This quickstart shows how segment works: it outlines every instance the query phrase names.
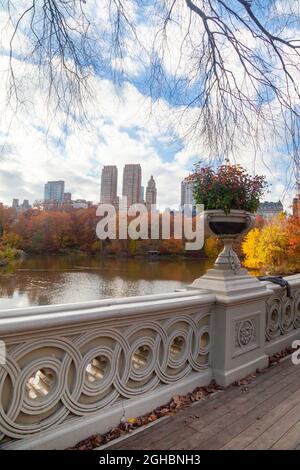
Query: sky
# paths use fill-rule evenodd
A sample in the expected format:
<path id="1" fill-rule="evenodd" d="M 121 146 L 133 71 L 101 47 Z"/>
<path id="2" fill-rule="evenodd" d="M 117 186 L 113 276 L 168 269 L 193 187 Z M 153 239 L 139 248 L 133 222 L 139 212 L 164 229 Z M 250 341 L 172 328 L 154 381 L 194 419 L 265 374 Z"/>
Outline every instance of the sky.
<path id="1" fill-rule="evenodd" d="M 142 183 L 145 188 L 151 175 L 156 179 L 159 206 L 177 208 L 180 202 L 180 181 L 191 172 L 196 161 L 208 159 L 199 136 L 186 135 L 186 128 L 197 109 L 188 110 L 182 119 L 182 109 L 167 93 L 161 95 L 159 100 L 150 97 L 145 77 L 145 66 L 141 56 L 141 52 L 128 36 L 128 50 L 132 52 L 124 57 L 122 66 L 125 71 L 116 84 L 112 72 L 118 74 L 120 67 L 118 60 L 100 62 L 103 67 L 93 65 L 93 72 L 89 80 L 91 95 L 86 104 L 87 123 L 83 125 L 65 120 L 66 116 L 62 110 L 54 112 L 47 98 L 46 90 L 39 86 L 37 67 L 35 63 L 24 59 L 24 52 L 31 44 L 25 32 L 21 30 L 16 40 L 13 61 L 20 85 L 21 104 L 17 107 L 7 105 L 9 41 L 12 30 L 5 9 L 0 10 L 0 201 L 10 205 L 13 198 L 28 199 L 31 203 L 43 198 L 44 184 L 49 180 L 65 180 L 65 190 L 72 193 L 73 199 L 82 198 L 95 202 L 99 202 L 101 170 L 104 165 L 118 165 L 118 191 L 121 195 L 123 166 L 127 163 L 140 163 L 142 167 Z M 254 155 L 253 149 L 246 141 L 237 158 L 248 170 L 265 175 L 271 184 L 270 193 L 264 199 L 274 201 L 282 199 L 285 209 L 289 208 L 294 191 L 292 184 L 288 186 L 291 175 L 284 150 L 275 149 L 270 135 L 262 146 L 263 158 Z M 176 23 L 171 25 L 168 51 L 161 59 L 162 66 L 169 76 L 184 75 L 189 66 L 184 57 L 178 58 L 178 39 L 183 33 L 182 28 Z M 88 11 L 102 32 L 108 32 L 108 12 L 95 1 L 89 1 L 87 5 Z M 143 16 L 139 21 L 139 33 L 146 45 L 153 35 L 152 27 Z M 138 16 L 138 11 L 132 11 L 132 16 Z M 105 49 L 103 53 L 107 58 L 109 54 Z"/>

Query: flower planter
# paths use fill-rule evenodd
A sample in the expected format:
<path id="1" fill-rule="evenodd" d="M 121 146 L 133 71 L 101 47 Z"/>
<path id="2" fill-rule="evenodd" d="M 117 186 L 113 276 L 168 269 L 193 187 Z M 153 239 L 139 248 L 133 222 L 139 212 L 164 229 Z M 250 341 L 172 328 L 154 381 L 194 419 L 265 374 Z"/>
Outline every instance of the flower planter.
<path id="1" fill-rule="evenodd" d="M 215 267 L 222 269 L 230 268 L 235 271 L 240 269 L 241 265 L 237 255 L 232 247 L 232 243 L 246 234 L 255 225 L 255 216 L 248 212 L 241 210 L 232 210 L 227 214 L 222 210 L 208 210 L 203 213 L 204 221 L 204 228 L 205 234 L 215 236 L 224 242 L 224 249 L 219 255 L 215 262 Z"/>

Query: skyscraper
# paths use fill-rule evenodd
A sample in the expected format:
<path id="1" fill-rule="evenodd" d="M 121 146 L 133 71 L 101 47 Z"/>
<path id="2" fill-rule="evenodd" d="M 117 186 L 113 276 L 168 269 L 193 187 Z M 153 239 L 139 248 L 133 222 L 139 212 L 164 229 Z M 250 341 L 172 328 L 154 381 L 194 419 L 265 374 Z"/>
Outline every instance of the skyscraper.
<path id="1" fill-rule="evenodd" d="M 60 180 L 61 181 L 49 181 L 45 184 L 44 191 L 44 201 L 48 202 L 57 203 L 63 203 L 65 182 Z"/>
<path id="2" fill-rule="evenodd" d="M 188 204 L 194 206 L 195 206 L 195 200 L 193 194 L 195 179 L 193 175 L 191 175 L 187 177 L 181 182 L 181 206 L 185 206 L 183 205 Z"/>
<path id="3" fill-rule="evenodd" d="M 15 198 L 14 198 L 12 203 L 12 207 L 17 210 L 19 207 L 19 199 Z"/>
<path id="4" fill-rule="evenodd" d="M 103 167 L 101 177 L 101 187 L 100 202 L 108 204 L 115 204 L 117 201 L 117 189 L 118 171 L 116 166 L 112 165 L 108 165 Z"/>
<path id="5" fill-rule="evenodd" d="M 20 206 L 20 210 L 26 212 L 24 211 L 29 211 L 27 210 L 31 209 L 31 205 L 29 204 L 29 200 L 25 199 L 24 199 L 22 204 Z"/>
<path id="6" fill-rule="evenodd" d="M 152 175 L 149 181 L 148 182 L 146 190 L 146 204 L 153 205 L 155 205 L 157 201 L 157 191 L 155 181 Z"/>
<path id="7" fill-rule="evenodd" d="M 141 170 L 141 164 L 126 164 L 124 168 L 123 175 L 123 182 L 122 195 L 127 197 L 127 202 L 128 206 L 132 205 L 132 204 L 141 202 L 141 177 L 142 179 Z"/>

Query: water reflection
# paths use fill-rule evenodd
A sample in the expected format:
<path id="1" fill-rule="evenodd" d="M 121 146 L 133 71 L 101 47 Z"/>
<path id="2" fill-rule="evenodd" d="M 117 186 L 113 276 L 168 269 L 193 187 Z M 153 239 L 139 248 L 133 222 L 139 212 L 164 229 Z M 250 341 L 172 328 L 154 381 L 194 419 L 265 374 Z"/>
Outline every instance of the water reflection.
<path id="1" fill-rule="evenodd" d="M 66 303 L 100 299 L 107 297 L 119 297 L 168 292 L 184 287 L 205 272 L 212 264 L 212 260 L 161 260 L 104 258 L 81 255 L 46 256 L 42 255 L 28 257 L 19 264 L 14 274 L 6 275 L 0 275 L 0 309 L 39 305 Z"/>

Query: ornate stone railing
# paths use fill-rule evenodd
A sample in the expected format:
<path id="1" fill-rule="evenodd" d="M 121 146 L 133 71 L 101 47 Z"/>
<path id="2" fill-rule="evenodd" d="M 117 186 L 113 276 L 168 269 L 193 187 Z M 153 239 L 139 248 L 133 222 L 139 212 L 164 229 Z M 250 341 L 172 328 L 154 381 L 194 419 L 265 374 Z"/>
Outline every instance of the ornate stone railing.
<path id="1" fill-rule="evenodd" d="M 293 339 L 300 339 L 300 275 L 287 277 L 291 287 L 291 297 L 287 297 L 286 289 L 267 282 L 260 282 L 243 270 L 237 272 L 216 269 L 210 271 L 205 280 L 206 290 L 197 288 L 194 283 L 189 290 L 159 295 L 121 299 L 112 299 L 78 304 L 38 307 L 0 311 L 0 339 L 6 345 L 6 362 L 0 366 L 0 447 L 22 449 L 65 448 L 97 432 L 103 433 L 120 423 L 121 419 L 138 416 L 168 402 L 174 395 L 188 393 L 196 387 L 208 384 L 213 379 L 220 385 L 227 385 L 261 368 L 267 367 L 270 355 L 292 345 Z"/>
<path id="2" fill-rule="evenodd" d="M 292 345 L 293 337 L 298 338 L 300 325 L 300 275 L 294 275 L 286 278 L 290 285 L 291 289 L 290 296 L 287 295 L 287 288 L 268 283 L 268 287 L 273 293 L 266 299 L 266 328 L 265 333 L 266 349 L 269 354 L 277 352 L 288 346 Z"/>
<path id="3" fill-rule="evenodd" d="M 135 416 L 166 402 L 176 393 L 186 393 L 199 385 L 206 385 L 211 381 L 210 355 L 212 340 L 212 308 L 214 304 L 214 296 L 193 291 L 166 295 L 141 297 L 133 299 L 102 301 L 83 304 L 19 309 L 0 313 L 1 340 L 6 343 L 6 363 L 0 367 L 0 439 L 3 448 L 49 448 L 66 447 L 98 430 L 104 431 L 119 423 L 121 418 Z"/>

